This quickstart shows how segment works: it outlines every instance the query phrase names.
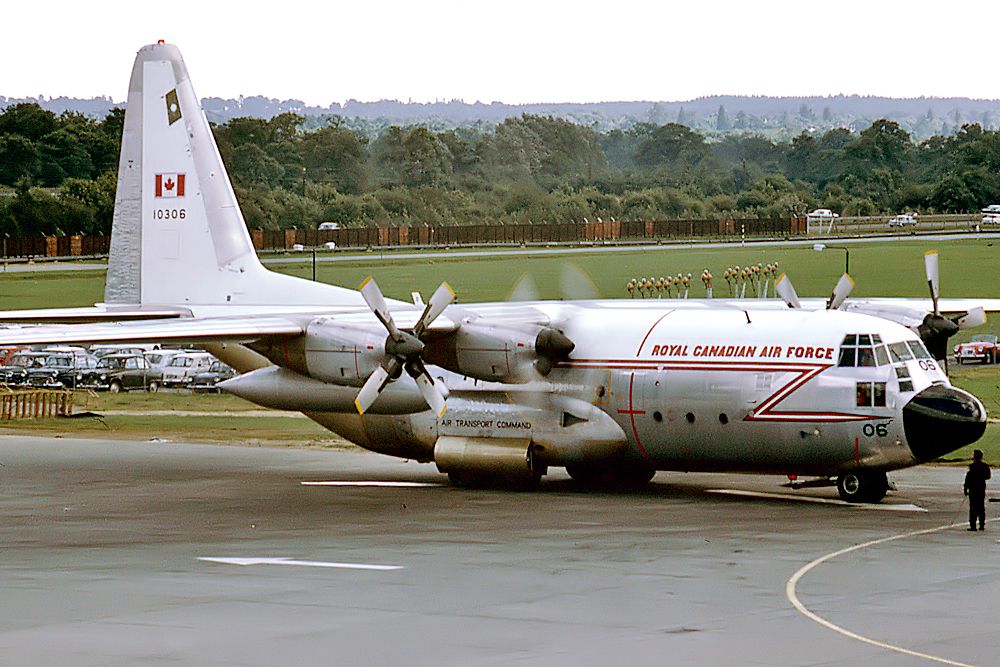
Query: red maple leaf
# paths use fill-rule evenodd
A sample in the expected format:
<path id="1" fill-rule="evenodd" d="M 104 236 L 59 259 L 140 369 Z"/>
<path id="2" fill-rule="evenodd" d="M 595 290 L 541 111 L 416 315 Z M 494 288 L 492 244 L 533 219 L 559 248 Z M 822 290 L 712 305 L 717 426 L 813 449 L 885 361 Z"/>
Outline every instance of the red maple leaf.
<path id="1" fill-rule="evenodd" d="M 174 183 L 172 179 L 168 178 L 165 182 L 164 184 L 164 188 L 169 191 L 173 189 L 174 187 Z"/>

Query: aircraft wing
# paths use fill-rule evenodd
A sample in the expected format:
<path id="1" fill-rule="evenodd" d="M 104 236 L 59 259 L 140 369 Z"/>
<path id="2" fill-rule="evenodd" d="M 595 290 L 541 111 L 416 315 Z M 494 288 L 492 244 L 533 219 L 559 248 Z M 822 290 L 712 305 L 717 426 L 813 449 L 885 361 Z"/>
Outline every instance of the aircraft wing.
<path id="1" fill-rule="evenodd" d="M 153 308 L 137 306 L 121 307 L 101 304 L 93 307 L 59 308 L 32 310 L 13 310 L 0 312 L 0 323 L 85 323 L 160 319 L 190 316 L 190 310 L 175 308 Z"/>
<path id="2" fill-rule="evenodd" d="M 186 342 L 194 343 L 215 341 L 244 342 L 266 337 L 288 337 L 303 334 L 303 325 L 291 319 L 279 317 L 262 316 L 256 317 L 164 319 L 134 322 L 114 322 L 83 324 L 50 324 L 35 326 L 18 326 L 0 329 L 0 345 L 17 345 L 78 343 L 157 342 L 173 343 Z"/>

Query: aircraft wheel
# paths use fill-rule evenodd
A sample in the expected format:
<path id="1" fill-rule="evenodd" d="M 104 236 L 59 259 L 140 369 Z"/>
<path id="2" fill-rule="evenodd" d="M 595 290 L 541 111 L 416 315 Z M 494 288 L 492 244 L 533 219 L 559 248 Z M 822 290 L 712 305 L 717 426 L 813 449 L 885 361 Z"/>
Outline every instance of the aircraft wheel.
<path id="1" fill-rule="evenodd" d="M 476 476 L 470 473 L 462 472 L 449 472 L 448 477 L 450 484 L 456 487 L 463 488 L 476 488 L 482 485 L 481 480 Z"/>
<path id="2" fill-rule="evenodd" d="M 613 478 L 617 484 L 627 488 L 634 489 L 643 488 L 652 480 L 656 473 L 655 469 L 644 467 L 636 467 L 624 469 L 614 471 Z"/>
<path id="3" fill-rule="evenodd" d="M 117 381 L 112 381 L 109 386 L 109 392 L 115 394 L 123 392 L 123 387 L 121 383 Z"/>
<path id="4" fill-rule="evenodd" d="M 602 480 L 606 473 L 606 469 L 602 467 L 583 464 L 577 464 L 575 465 L 567 465 L 566 468 L 567 473 L 574 482 L 586 486 L 591 486 L 595 485 Z"/>
<path id="5" fill-rule="evenodd" d="M 888 481 L 885 472 L 853 472 L 840 475 L 837 480 L 837 486 L 840 497 L 846 502 L 857 503 L 877 503 L 885 497 L 888 489 Z"/>

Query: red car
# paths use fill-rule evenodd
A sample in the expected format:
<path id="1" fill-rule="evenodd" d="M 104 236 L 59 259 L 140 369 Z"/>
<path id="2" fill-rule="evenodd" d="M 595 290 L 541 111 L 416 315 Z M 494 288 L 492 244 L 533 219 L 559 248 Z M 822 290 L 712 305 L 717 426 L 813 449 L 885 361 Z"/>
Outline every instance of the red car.
<path id="1" fill-rule="evenodd" d="M 981 334 L 973 337 L 971 341 L 960 344 L 954 347 L 954 353 L 955 359 L 959 364 L 963 364 L 967 362 L 976 361 L 986 364 L 992 364 L 996 363 L 998 354 L 998 339 L 997 335 Z"/>

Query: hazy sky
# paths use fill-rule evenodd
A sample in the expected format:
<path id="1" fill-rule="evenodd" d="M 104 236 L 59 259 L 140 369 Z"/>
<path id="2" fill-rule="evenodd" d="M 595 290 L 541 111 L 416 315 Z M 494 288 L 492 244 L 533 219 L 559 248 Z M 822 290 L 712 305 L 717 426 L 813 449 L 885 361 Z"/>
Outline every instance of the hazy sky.
<path id="1" fill-rule="evenodd" d="M 789 95 L 865 94 L 908 97 L 938 96 L 1000 97 L 1000 77 L 996 73 L 999 3 L 963 1 L 831 0 L 826 2 L 762 0 L 563 2 L 508 0 L 490 2 L 430 0 L 353 2 L 168 0 L 144 2 L 46 0 L 36 3 L 4 3 L 0 44 L 0 96 L 109 96 L 122 101 L 135 50 L 160 38 L 180 46 L 199 96 L 235 97 L 239 94 L 301 99 L 310 104 L 389 98 L 419 101 L 459 98 L 469 101 L 538 102 L 633 100 L 682 100 L 710 94 Z"/>

